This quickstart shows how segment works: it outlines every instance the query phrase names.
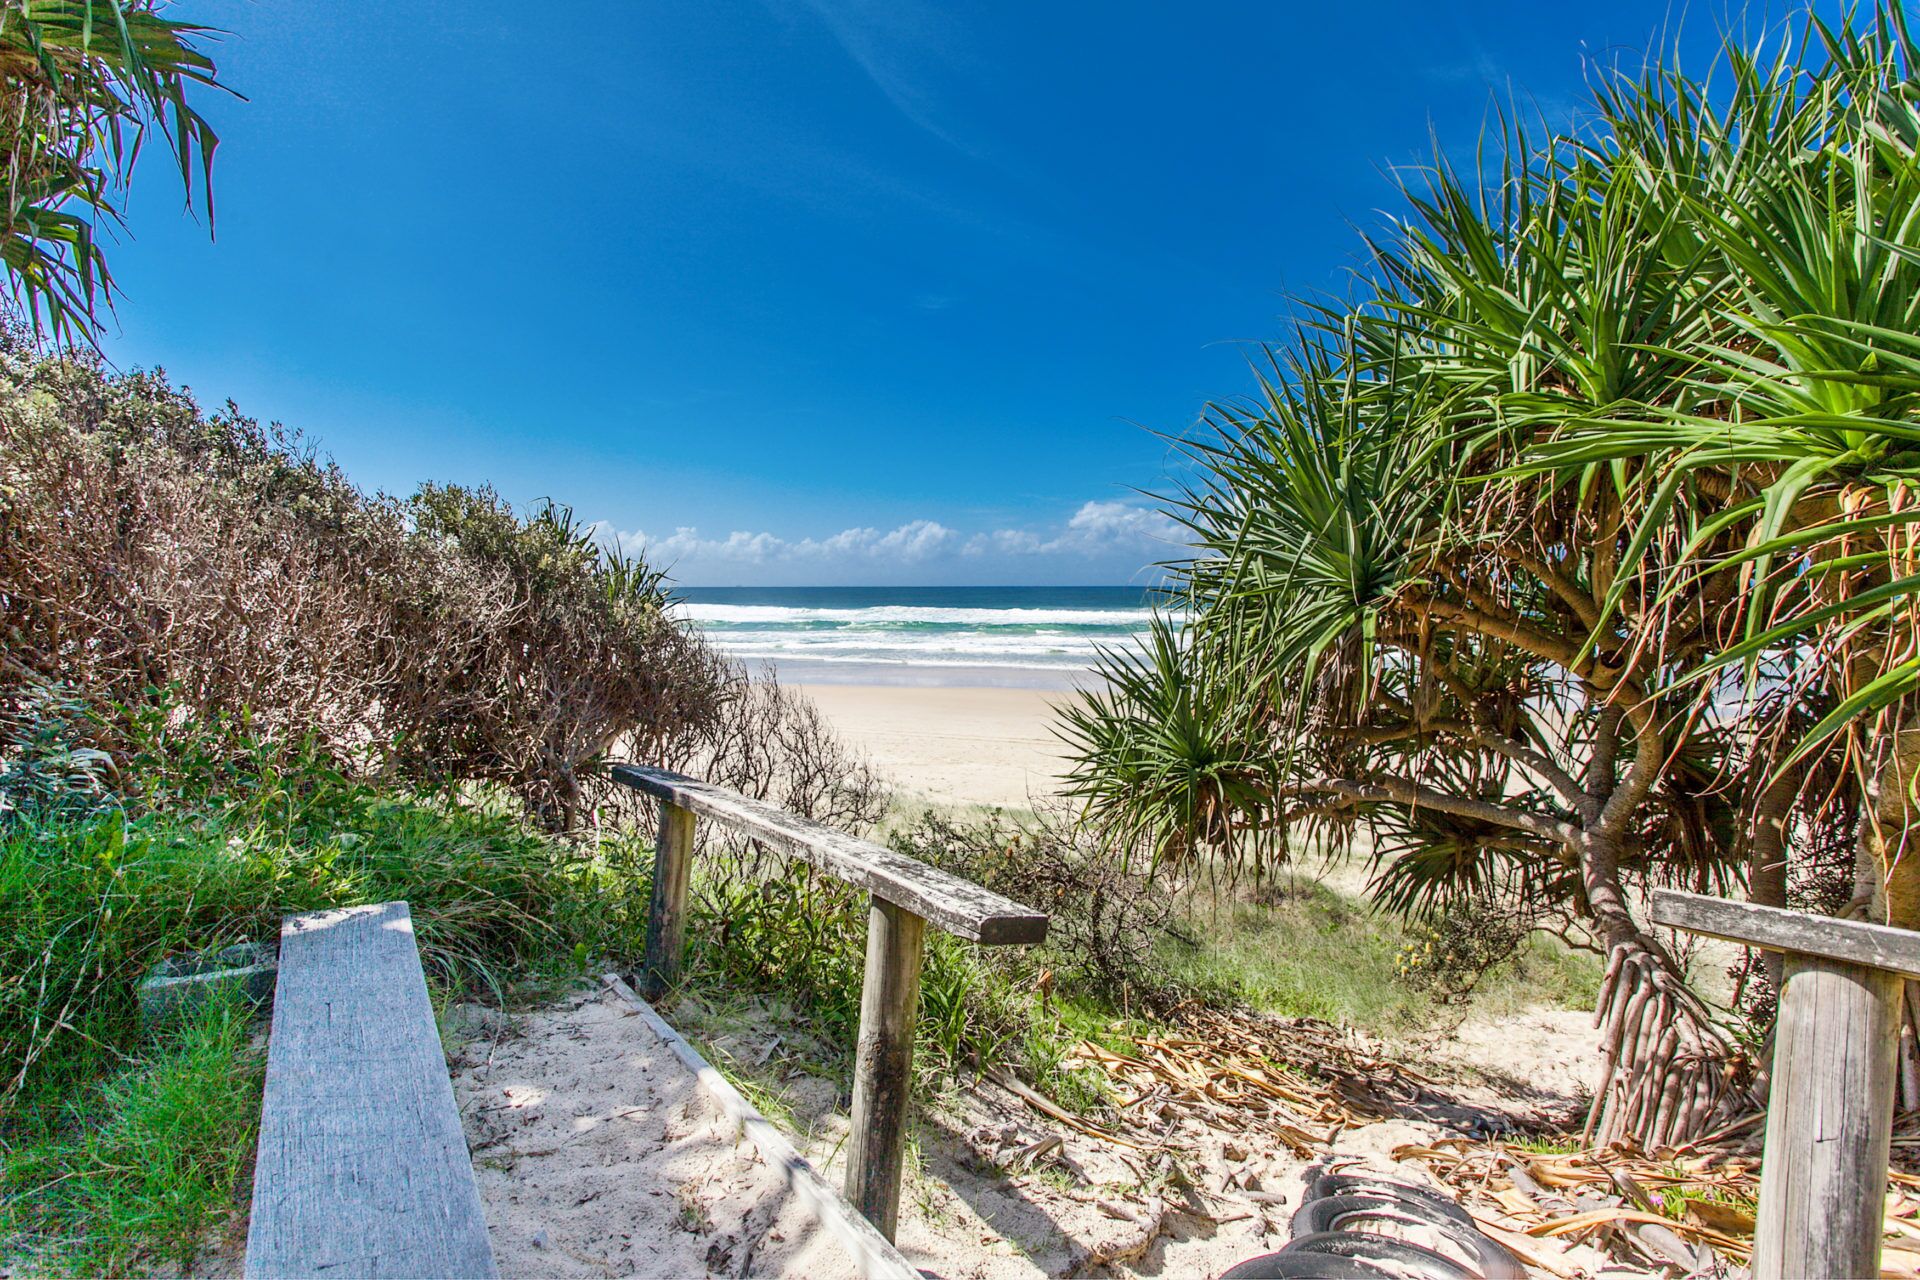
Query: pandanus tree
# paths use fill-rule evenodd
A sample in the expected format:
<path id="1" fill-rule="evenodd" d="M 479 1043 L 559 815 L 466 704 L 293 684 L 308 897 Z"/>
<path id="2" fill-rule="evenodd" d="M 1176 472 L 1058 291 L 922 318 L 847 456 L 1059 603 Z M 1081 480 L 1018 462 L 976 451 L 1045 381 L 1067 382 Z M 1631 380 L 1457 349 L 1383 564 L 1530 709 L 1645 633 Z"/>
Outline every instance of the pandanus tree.
<path id="1" fill-rule="evenodd" d="M 171 154 L 192 205 L 197 191 L 210 207 L 210 177 L 217 136 L 192 101 L 198 90 L 218 87 L 214 65 L 202 47 L 209 29 L 165 16 L 157 0 L 0 0 L 0 161 L 4 161 L 4 207 L 0 207 L 0 253 L 14 302 L 35 328 L 61 342 L 90 339 L 97 327 L 100 305 L 114 293 L 104 238 L 119 223 L 121 202 L 139 156 L 156 134 Z"/>
<path id="2" fill-rule="evenodd" d="M 1663 66 L 1598 79 L 1590 119 L 1574 132 L 1542 134 L 1505 120 L 1472 173 L 1442 161 L 1405 187 L 1406 213 L 1373 241 L 1359 305 L 1314 309 L 1269 367 L 1255 399 L 1216 407 L 1190 450 L 1194 478 L 1167 505 L 1191 531 L 1195 556 L 1175 566 L 1190 613 L 1175 662 L 1110 659 L 1114 681 L 1070 716 L 1078 788 L 1092 820 L 1158 829 L 1154 844 L 1236 858 L 1303 834 L 1370 835 L 1382 903 L 1417 912 L 1495 896 L 1522 913 L 1570 913 L 1608 955 L 1600 1015 L 1608 1072 L 1589 1125 L 1600 1138 L 1666 1142 L 1693 1137 L 1748 1096 L 1740 1057 L 1669 951 L 1636 915 L 1636 892 L 1657 882 L 1726 892 L 1745 882 L 1778 899 L 1791 838 L 1828 831 L 1866 806 L 1903 830 L 1914 804 L 1909 772 L 1850 786 L 1834 767 L 1847 726 L 1869 707 L 1894 718 L 1920 673 L 1907 604 L 1920 567 L 1904 557 L 1920 501 L 1914 392 L 1920 391 L 1920 241 L 1909 208 L 1917 102 L 1901 15 L 1890 7 L 1831 29 L 1809 19 L 1787 51 L 1764 58 L 1731 42 L 1708 83 Z M 1186 690 L 1209 690 L 1228 757 L 1257 763 L 1227 781 L 1186 774 L 1206 796 L 1175 807 L 1151 801 L 1166 753 L 1141 752 L 1137 729 L 1157 719 L 1172 665 Z"/>

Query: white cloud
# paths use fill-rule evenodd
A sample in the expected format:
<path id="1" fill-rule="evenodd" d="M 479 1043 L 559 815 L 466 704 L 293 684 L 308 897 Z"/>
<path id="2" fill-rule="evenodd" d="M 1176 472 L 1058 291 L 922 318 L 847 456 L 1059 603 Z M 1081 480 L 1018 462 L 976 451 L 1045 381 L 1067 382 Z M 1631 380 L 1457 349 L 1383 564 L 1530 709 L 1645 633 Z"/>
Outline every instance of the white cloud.
<path id="1" fill-rule="evenodd" d="M 1087 501 L 1062 522 L 1043 528 L 998 527 L 965 535 L 934 519 L 915 519 L 888 531 L 869 526 L 853 526 L 829 535 L 788 538 L 772 532 L 739 530 L 709 538 L 690 525 L 663 535 L 638 530 L 620 534 L 604 521 L 597 528 L 608 543 L 643 555 L 683 580 L 744 575 L 786 581 L 859 580 L 909 568 L 933 581 L 943 567 L 975 574 L 991 572 L 996 564 L 1024 573 L 1022 566 L 1052 566 L 1068 573 L 1079 565 L 1091 572 L 1130 574 L 1150 561 L 1163 558 L 1182 541 L 1178 524 L 1151 506 L 1125 501 Z"/>
<path id="2" fill-rule="evenodd" d="M 770 532 L 733 531 L 724 538 L 704 539 L 695 527 L 681 526 L 668 536 L 651 535 L 643 531 L 610 534 L 604 521 L 599 527 L 616 545 L 664 564 L 692 560 L 754 565 L 778 561 L 836 560 L 871 558 L 912 562 L 930 558 L 958 536 L 953 531 L 933 520 L 915 520 L 886 533 L 870 527 L 850 528 L 822 539 L 808 537 L 792 542 Z"/>
<path id="3" fill-rule="evenodd" d="M 1057 533 L 1047 536 L 1025 529 L 1002 529 L 974 535 L 965 545 L 967 554 L 978 555 L 993 552 L 1015 555 L 1099 555 L 1129 552 L 1156 553 L 1181 542 L 1181 527 L 1164 513 L 1152 507 L 1120 501 L 1089 501 L 1083 504 Z"/>
<path id="4" fill-rule="evenodd" d="M 1067 537 L 1081 543 L 1112 547 L 1117 545 L 1142 546 L 1181 541 L 1181 526 L 1159 509 L 1118 501 L 1088 501 L 1069 520 Z"/>
<path id="5" fill-rule="evenodd" d="M 938 552 L 954 539 L 954 532 L 936 522 L 928 520 L 917 520 L 901 527 L 882 537 L 874 545 L 874 553 L 885 555 L 897 555 L 910 560 L 923 559 Z"/>

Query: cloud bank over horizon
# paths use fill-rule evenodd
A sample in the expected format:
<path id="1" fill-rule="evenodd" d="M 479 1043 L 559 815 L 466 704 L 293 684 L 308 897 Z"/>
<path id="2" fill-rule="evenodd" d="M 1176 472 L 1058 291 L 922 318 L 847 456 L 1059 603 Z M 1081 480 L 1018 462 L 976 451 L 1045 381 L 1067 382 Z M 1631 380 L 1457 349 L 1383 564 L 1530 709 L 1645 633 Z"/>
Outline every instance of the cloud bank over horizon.
<path id="1" fill-rule="evenodd" d="M 1154 564 L 1180 555 L 1184 544 L 1179 525 L 1161 511 L 1139 502 L 1088 500 L 1065 519 L 1050 526 L 960 530 L 930 518 L 914 519 L 889 530 L 858 525 L 827 535 L 790 538 L 768 531 L 733 530 L 723 536 L 706 536 L 696 526 L 682 526 L 663 534 L 639 530 L 620 532 L 601 522 L 602 537 L 610 544 L 668 570 L 675 580 L 686 586 L 912 585 L 973 584 L 1075 584 L 1152 582 L 1160 576 Z"/>

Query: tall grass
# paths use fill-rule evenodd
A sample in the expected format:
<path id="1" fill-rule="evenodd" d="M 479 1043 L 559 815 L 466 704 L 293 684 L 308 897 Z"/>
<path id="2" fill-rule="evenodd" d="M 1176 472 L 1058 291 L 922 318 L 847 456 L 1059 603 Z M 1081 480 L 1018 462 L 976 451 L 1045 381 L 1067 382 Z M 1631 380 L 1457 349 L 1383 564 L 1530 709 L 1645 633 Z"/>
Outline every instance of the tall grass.
<path id="1" fill-rule="evenodd" d="M 1446 1012 L 1428 984 L 1409 978 L 1401 958 L 1416 933 L 1408 922 L 1324 883 L 1283 877 L 1257 898 L 1223 889 L 1215 899 L 1196 902 L 1190 916 L 1191 942 L 1165 938 L 1160 950 L 1175 981 L 1216 998 L 1287 1016 L 1319 1018 L 1385 1036 L 1418 1031 L 1434 1024 Z M 1515 954 L 1493 966 L 1473 991 L 1474 1009 L 1498 1014 L 1535 1005 L 1590 1009 L 1598 991 L 1599 965 L 1592 956 L 1572 951 L 1553 939 L 1537 936 L 1523 941 Z"/>
<path id="2" fill-rule="evenodd" d="M 506 810 L 390 792 L 342 779 L 306 760 L 287 770 L 263 771 L 242 793 L 210 796 L 205 806 L 135 816 L 115 811 L 80 822 L 18 826 L 0 840 L 0 1056 L 0 1107 L 43 1086 L 64 1091 L 70 1069 L 91 1074 L 100 1053 L 122 1049 L 137 1034 L 133 989 L 141 973 L 166 955 L 276 934 L 282 914 L 405 897 L 413 906 L 424 963 L 432 976 L 449 985 L 494 984 L 508 971 L 569 963 L 629 943 L 644 920 L 644 887 L 628 884 L 598 855 L 530 832 Z"/>
<path id="3" fill-rule="evenodd" d="M 157 1041 L 140 1026 L 134 988 L 145 971 L 168 955 L 275 935 L 286 913 L 396 899 L 409 900 L 430 985 L 448 994 L 585 972 L 594 961 L 636 954 L 644 927 L 646 885 L 624 840 L 580 847 L 531 831 L 512 804 L 396 791 L 342 777 L 313 750 L 258 744 L 248 752 L 199 751 L 190 740 L 139 766 L 147 807 L 15 808 L 0 820 L 0 1270 L 20 1257 L 30 1269 L 109 1274 L 185 1268 L 210 1230 L 236 1211 L 259 1105 L 259 1067 L 242 1014 L 217 1008 Z"/>
<path id="4" fill-rule="evenodd" d="M 748 995 L 776 995 L 806 1015 L 811 1028 L 832 1043 L 851 1049 L 857 1039 L 868 919 L 866 893 L 792 860 L 761 881 L 730 881 L 697 895 L 686 984 L 707 1004 L 724 1004 Z M 1021 1046 L 1029 1029 L 1032 980 L 1041 967 L 1035 956 L 995 955 L 937 930 L 929 934 L 923 959 L 917 1061 L 924 1075 L 946 1075 L 964 1064 L 976 1067 L 1021 1060 Z"/>
<path id="5" fill-rule="evenodd" d="M 189 1267 L 232 1217 L 253 1152 L 260 1103 L 261 1055 L 251 1044 L 245 1011 L 212 1004 L 156 1044 L 145 1057 L 94 1086 L 76 1089 L 63 1104 L 28 1115 L 7 1144 L 0 1176 L 0 1266 L 4 1266 L 9 1239 L 27 1252 L 30 1271 L 65 1270 L 87 1275 L 124 1275 L 139 1270 L 181 1271 Z"/>

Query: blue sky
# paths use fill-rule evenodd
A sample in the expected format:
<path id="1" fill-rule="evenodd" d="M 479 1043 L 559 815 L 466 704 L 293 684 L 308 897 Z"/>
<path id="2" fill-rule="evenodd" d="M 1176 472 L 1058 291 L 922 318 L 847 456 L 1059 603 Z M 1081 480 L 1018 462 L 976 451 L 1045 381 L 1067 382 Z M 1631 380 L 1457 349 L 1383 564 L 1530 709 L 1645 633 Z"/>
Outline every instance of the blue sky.
<path id="1" fill-rule="evenodd" d="M 1430 133 L 1468 153 L 1494 94 L 1516 92 L 1559 119 L 1578 101 L 1589 58 L 1638 57 L 1670 14 L 1662 3 L 941 5 L 913 0 L 634 0 L 602 6 L 184 0 L 172 11 L 231 31 L 216 51 L 224 77 L 249 100 L 217 102 L 217 240 L 182 215 L 177 184 L 158 162 L 136 183 L 131 235 L 112 259 L 124 292 L 106 352 L 119 367 L 162 366 L 201 395 L 304 430 L 364 485 L 406 493 L 422 480 L 490 482 L 518 504 L 553 497 L 672 564 L 686 584 L 1129 582 L 1167 554 L 1166 525 L 1134 491 L 1164 486 L 1173 460 L 1162 434 L 1190 430 L 1204 402 L 1246 391 L 1248 343 L 1278 336 L 1288 294 L 1345 293 L 1358 235 L 1393 203 L 1387 168 L 1431 155 Z M 1700 7 L 1685 26 L 1701 61 L 1717 22 Z"/>

